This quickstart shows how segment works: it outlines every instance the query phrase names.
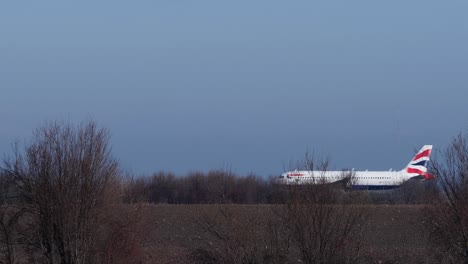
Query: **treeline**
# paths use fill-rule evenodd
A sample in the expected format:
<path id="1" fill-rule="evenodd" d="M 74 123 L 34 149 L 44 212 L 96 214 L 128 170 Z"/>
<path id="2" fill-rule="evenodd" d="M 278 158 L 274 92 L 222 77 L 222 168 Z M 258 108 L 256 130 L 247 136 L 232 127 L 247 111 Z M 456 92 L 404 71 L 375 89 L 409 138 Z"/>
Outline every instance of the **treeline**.
<path id="1" fill-rule="evenodd" d="M 172 173 L 158 172 L 149 177 L 128 178 L 126 185 L 126 193 L 124 201 L 130 203 L 141 202 L 158 203 L 181 204 L 203 204 L 224 203 L 249 204 L 284 203 L 287 198 L 287 189 L 283 186 L 274 183 L 274 178 L 264 178 L 253 175 L 243 176 L 239 176 L 229 171 L 221 170 L 214 170 L 206 173 L 200 172 L 195 172 L 185 176 L 177 176 Z"/>
<path id="2" fill-rule="evenodd" d="M 151 176 L 128 177 L 125 183 L 124 202 L 129 203 L 136 203 L 140 202 L 170 204 L 283 204 L 287 202 L 291 193 L 291 186 L 275 183 L 275 177 L 266 178 L 253 175 L 241 176 L 227 170 L 214 170 L 206 173 L 200 172 L 191 173 L 185 176 L 177 176 L 173 173 L 161 172 L 156 173 Z M 361 198 L 360 201 L 369 204 L 426 204 L 440 194 L 435 181 L 420 182 L 419 180 L 411 180 L 406 182 L 399 188 L 393 190 L 375 191 L 355 191 L 339 186 L 333 187 L 339 189 L 337 193 L 343 194 L 347 192 L 357 192 Z"/>

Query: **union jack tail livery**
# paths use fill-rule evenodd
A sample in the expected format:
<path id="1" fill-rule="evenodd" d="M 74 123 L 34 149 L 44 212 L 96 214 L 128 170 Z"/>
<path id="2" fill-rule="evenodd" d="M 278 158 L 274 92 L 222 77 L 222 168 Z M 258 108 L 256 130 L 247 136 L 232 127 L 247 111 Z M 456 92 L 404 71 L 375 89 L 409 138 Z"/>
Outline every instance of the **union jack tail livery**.
<path id="1" fill-rule="evenodd" d="M 432 150 L 432 145 L 424 145 L 414 157 L 410 162 L 405 169 L 406 173 L 411 177 L 420 176 L 424 176 L 426 180 L 431 180 L 429 179 L 435 178 L 432 175 L 427 172 L 427 165 L 429 161 Z"/>

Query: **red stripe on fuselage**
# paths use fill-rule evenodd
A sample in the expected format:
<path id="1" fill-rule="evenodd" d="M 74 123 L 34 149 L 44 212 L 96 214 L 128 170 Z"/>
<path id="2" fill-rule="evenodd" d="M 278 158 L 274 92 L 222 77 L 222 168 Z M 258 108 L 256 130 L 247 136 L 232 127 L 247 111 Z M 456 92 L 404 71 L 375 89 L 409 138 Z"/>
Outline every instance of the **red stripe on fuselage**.
<path id="1" fill-rule="evenodd" d="M 292 174 L 288 174 L 288 176 L 305 176 L 305 174 L 297 173 L 290 173 Z"/>
<path id="2" fill-rule="evenodd" d="M 413 161 L 416 160 L 417 160 L 423 157 L 428 157 L 430 155 L 431 151 L 432 150 L 428 149 L 418 154 L 414 157 Z"/>

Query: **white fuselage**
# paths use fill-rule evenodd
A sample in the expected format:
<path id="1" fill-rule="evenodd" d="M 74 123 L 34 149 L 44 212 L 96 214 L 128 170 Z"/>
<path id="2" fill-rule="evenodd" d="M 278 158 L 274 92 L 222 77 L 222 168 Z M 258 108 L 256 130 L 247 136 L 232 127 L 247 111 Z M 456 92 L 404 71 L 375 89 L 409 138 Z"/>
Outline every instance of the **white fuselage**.
<path id="1" fill-rule="evenodd" d="M 365 188 L 386 189 L 398 187 L 405 181 L 412 177 L 403 170 L 401 171 L 293 171 L 282 174 L 279 180 L 280 183 L 289 184 L 323 184 L 332 183 L 344 180 L 349 181 L 350 185 L 356 188 Z"/>
<path id="2" fill-rule="evenodd" d="M 278 178 L 277 182 L 283 184 L 325 184 L 343 181 L 350 187 L 361 189 L 389 189 L 398 187 L 404 182 L 412 178 L 421 177 L 427 180 L 434 177 L 427 172 L 427 164 L 430 158 L 432 149 L 432 145 L 424 145 L 403 170 L 397 171 L 340 171 L 291 171 L 284 173 Z"/>

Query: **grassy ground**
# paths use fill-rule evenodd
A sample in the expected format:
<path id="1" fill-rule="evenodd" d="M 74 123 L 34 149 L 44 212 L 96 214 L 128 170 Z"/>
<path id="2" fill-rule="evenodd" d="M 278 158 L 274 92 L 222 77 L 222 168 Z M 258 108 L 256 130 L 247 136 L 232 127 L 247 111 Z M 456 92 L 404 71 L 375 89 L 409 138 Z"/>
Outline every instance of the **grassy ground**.
<path id="1" fill-rule="evenodd" d="M 220 205 L 159 205 L 145 204 L 143 208 L 143 225 L 146 229 L 144 241 L 144 250 L 145 258 L 148 263 L 190 263 L 190 256 L 195 250 L 212 246 L 216 246 L 217 241 L 213 236 L 205 232 L 200 223 L 208 215 L 217 213 L 220 209 Z M 366 263 L 425 263 L 427 250 L 427 239 L 422 222 L 421 213 L 422 205 L 369 205 L 369 216 L 363 244 L 363 255 Z M 245 218 L 247 222 L 256 219 L 274 218 L 278 217 L 273 213 L 275 206 L 269 205 L 227 205 L 230 211 L 235 212 L 236 217 Z"/>

